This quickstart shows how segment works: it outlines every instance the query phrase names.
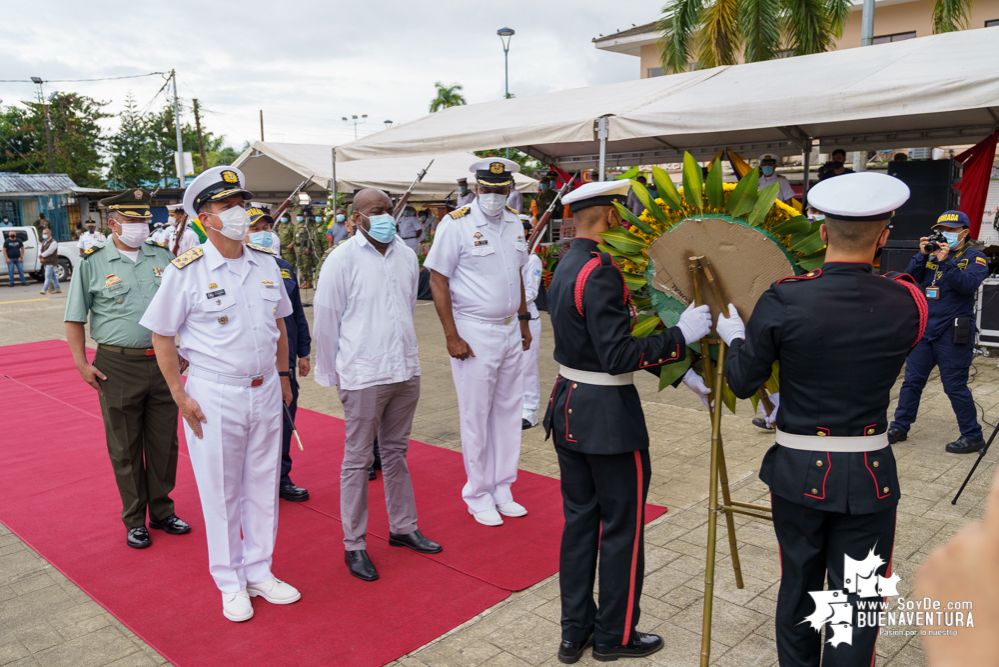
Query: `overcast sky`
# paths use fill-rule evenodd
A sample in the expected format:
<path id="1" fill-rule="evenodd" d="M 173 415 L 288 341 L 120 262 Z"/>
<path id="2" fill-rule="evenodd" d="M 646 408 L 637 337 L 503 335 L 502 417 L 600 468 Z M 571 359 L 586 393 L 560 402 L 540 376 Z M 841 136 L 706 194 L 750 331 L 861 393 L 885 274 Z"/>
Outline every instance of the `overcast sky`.
<path id="1" fill-rule="evenodd" d="M 236 147 L 259 138 L 259 109 L 263 109 L 267 141 L 340 144 L 352 139 L 354 132 L 340 117 L 367 114 L 369 122 L 358 127 L 359 136 L 384 129 L 383 121 L 407 122 L 426 114 L 437 81 L 462 84 L 469 104 L 503 98 L 503 50 L 496 29 L 508 26 L 516 31 L 510 47 L 510 91 L 518 97 L 639 78 L 639 58 L 595 49 L 591 38 L 657 19 L 662 0 L 574 0 L 570 2 L 509 0 L 498 2 L 386 0 L 279 0 L 135 2 L 47 0 L 4 4 L 4 36 L 0 43 L 0 79 L 79 79 L 133 75 L 176 68 L 186 120 L 190 120 L 190 99 L 197 98 L 205 109 L 204 124 Z M 163 106 L 164 96 L 152 101 L 164 80 L 156 76 L 115 81 L 45 84 L 45 92 L 74 91 L 109 102 L 108 111 L 118 113 L 129 90 L 140 108 Z M 34 98 L 36 87 L 29 83 L 0 83 L 0 99 L 4 105 Z"/>

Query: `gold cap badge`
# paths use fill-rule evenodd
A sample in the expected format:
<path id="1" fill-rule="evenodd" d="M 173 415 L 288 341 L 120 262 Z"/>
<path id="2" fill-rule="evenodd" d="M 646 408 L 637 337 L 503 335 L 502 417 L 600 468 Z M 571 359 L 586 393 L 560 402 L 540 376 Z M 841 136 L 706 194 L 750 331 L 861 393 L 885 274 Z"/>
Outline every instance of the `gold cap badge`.
<path id="1" fill-rule="evenodd" d="M 222 179 L 227 183 L 237 183 L 238 179 L 237 175 L 232 171 L 226 170 L 221 173 Z"/>

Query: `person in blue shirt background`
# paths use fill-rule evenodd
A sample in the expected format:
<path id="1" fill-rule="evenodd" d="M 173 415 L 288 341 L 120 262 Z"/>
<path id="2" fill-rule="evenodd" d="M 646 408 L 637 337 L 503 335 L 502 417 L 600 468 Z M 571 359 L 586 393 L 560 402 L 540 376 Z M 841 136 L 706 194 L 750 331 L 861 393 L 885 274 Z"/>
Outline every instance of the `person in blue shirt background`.
<path id="1" fill-rule="evenodd" d="M 969 245 L 970 221 L 965 213 L 953 210 L 942 213 L 933 229 L 942 232 L 947 240 L 934 252 L 929 252 L 927 236 L 920 239 L 920 250 L 911 260 L 906 270 L 923 288 L 927 296 L 928 316 L 926 331 L 907 359 L 904 378 L 893 421 L 888 431 L 890 444 L 906 440 L 910 426 L 916 419 L 921 393 L 934 366 L 938 366 L 941 381 L 957 418 L 960 429 L 960 438 L 946 445 L 946 451 L 954 453 L 972 453 L 980 450 L 985 444 L 972 393 L 967 386 L 975 339 L 975 306 L 978 287 L 988 275 L 988 263 L 984 254 Z"/>
<path id="2" fill-rule="evenodd" d="M 284 318 L 288 339 L 290 381 L 293 399 L 288 406 L 288 411 L 294 420 L 297 413 L 297 402 L 299 394 L 299 386 L 296 376 L 296 367 L 300 376 L 305 377 L 310 373 L 311 337 L 302 304 L 298 285 L 292 265 L 275 254 L 275 260 L 279 266 L 286 290 L 292 305 L 292 314 Z M 280 489 L 280 497 L 286 501 L 299 502 L 309 500 L 309 495 L 307 489 L 296 486 L 289 477 L 293 462 L 290 455 L 293 425 L 285 414 L 283 421 L 282 438 L 282 455 Z M 280 252 L 279 248 L 272 247 L 272 238 L 267 224 L 273 224 L 273 218 L 258 208 L 252 208 L 247 211 L 250 218 L 249 242 L 275 253 Z"/>

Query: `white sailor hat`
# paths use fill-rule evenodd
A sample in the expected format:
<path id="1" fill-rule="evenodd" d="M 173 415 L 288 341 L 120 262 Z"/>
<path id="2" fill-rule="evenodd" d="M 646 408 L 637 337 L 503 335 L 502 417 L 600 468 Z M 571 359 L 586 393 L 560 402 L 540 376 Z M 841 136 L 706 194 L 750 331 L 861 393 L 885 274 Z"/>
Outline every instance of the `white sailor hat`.
<path id="1" fill-rule="evenodd" d="M 765 153 L 759 156 L 759 161 L 761 164 L 766 160 L 772 160 L 776 163 L 780 164 L 780 159 L 776 155 L 772 153 Z"/>
<path id="2" fill-rule="evenodd" d="M 473 162 L 468 170 L 476 176 L 476 182 L 485 186 L 496 187 L 509 186 L 513 184 L 513 174 L 520 171 L 520 165 L 512 160 L 496 157 L 488 157 Z"/>
<path id="3" fill-rule="evenodd" d="M 165 207 L 169 211 L 174 211 L 183 210 L 183 204 L 181 203 L 177 203 L 179 204 L 174 204 L 168 205 Z"/>
<path id="4" fill-rule="evenodd" d="M 585 208 L 597 206 L 612 206 L 614 201 L 625 204 L 630 186 L 630 180 L 612 180 L 614 181 L 594 182 L 586 183 L 562 197 L 562 203 L 569 205 L 570 211 L 575 212 Z"/>
<path id="5" fill-rule="evenodd" d="M 209 169 L 197 176 L 185 190 L 183 201 L 185 212 L 192 217 L 197 216 L 201 207 L 207 202 L 222 199 L 237 194 L 241 194 L 244 201 L 252 199 L 252 193 L 244 189 L 245 185 L 245 177 L 239 169 L 231 166 L 218 166 Z"/>
<path id="6" fill-rule="evenodd" d="M 808 193 L 808 204 L 831 218 L 848 221 L 865 221 L 886 220 L 909 199 L 910 191 L 906 184 L 893 176 L 875 172 L 862 172 L 841 175 L 824 180 L 812 187 Z"/>

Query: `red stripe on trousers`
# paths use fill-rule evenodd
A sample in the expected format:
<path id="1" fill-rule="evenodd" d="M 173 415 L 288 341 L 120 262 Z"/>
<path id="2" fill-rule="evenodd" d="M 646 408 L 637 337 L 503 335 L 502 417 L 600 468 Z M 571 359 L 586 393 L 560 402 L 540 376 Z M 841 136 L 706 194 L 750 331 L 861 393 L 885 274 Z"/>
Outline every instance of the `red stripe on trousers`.
<path id="1" fill-rule="evenodd" d="M 636 527 L 630 571 L 628 602 L 622 645 L 627 645 L 630 639 L 636 582 L 637 559 L 642 529 L 643 501 L 642 495 L 643 487 L 643 469 L 640 451 L 634 451 L 637 475 L 637 499 L 638 503 L 636 507 Z"/>

